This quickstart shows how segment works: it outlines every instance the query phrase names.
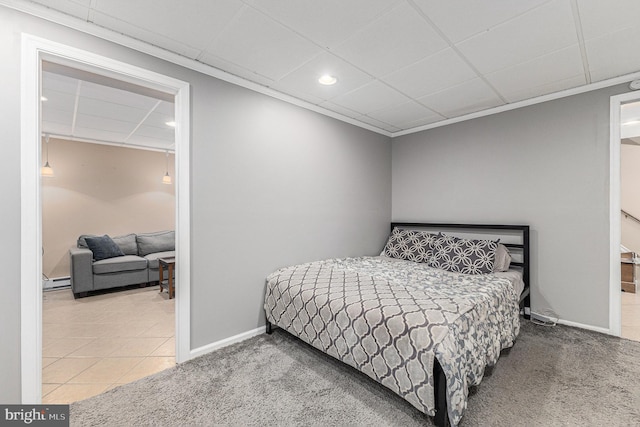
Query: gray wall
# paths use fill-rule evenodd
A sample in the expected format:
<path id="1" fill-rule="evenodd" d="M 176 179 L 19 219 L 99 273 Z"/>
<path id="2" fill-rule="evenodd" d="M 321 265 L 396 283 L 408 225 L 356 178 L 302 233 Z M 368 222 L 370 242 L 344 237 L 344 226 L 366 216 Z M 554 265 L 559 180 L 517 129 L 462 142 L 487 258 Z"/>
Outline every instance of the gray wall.
<path id="1" fill-rule="evenodd" d="M 392 141 L 392 216 L 394 220 L 424 220 L 448 222 L 515 223 L 530 224 L 532 233 L 532 309 L 538 312 L 552 311 L 565 320 L 608 329 L 609 317 L 609 110 L 610 96 L 625 92 L 627 86 L 617 86 L 396 138 Z"/>
<path id="2" fill-rule="evenodd" d="M 192 293 L 191 309 L 192 347 L 196 348 L 264 325 L 262 305 L 265 276 L 276 268 L 297 262 L 337 256 L 375 254 L 383 246 L 391 216 L 391 147 L 388 138 L 285 103 L 78 32 L 0 7 L 0 77 L 0 115 L 2 122 L 2 167 L 0 171 L 2 210 L 0 255 L 3 277 L 0 304 L 0 334 L 3 350 L 0 355 L 0 403 L 18 403 L 20 397 L 20 33 L 25 32 L 106 56 L 187 81 L 191 84 L 192 155 L 191 159 L 192 199 L 191 213 Z"/>

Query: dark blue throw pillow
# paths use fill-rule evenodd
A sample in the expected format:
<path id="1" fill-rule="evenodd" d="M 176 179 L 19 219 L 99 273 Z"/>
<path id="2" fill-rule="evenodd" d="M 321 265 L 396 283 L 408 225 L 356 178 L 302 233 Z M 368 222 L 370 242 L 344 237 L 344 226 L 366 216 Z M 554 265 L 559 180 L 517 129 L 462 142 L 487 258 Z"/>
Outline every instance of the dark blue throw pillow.
<path id="1" fill-rule="evenodd" d="M 103 236 L 95 237 L 86 237 L 85 239 L 88 247 L 93 253 L 93 258 L 97 261 L 124 255 L 123 251 L 120 248 L 107 234 Z"/>

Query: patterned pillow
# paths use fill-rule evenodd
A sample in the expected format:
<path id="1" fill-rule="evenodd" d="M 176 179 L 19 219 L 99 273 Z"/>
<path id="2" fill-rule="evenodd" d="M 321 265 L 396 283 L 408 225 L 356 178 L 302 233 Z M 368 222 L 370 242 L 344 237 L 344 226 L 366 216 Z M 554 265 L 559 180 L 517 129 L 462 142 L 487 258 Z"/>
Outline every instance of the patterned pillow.
<path id="1" fill-rule="evenodd" d="M 424 263 L 428 262 L 432 255 L 432 244 L 439 235 L 419 231 L 394 228 L 384 249 L 383 254 L 388 257 L 395 258 Z"/>
<path id="2" fill-rule="evenodd" d="M 434 241 L 432 245 L 433 255 L 430 259 L 428 265 L 432 267 L 453 272 L 469 274 L 485 274 L 493 272 L 496 251 L 498 245 L 498 241 L 464 239 L 453 236 L 442 234 L 439 238 Z"/>

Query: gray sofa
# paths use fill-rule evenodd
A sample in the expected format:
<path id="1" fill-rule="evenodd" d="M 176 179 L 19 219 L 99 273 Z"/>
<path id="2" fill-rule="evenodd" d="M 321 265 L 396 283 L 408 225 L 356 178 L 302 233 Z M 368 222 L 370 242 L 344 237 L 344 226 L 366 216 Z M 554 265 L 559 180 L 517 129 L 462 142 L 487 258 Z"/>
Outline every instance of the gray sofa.
<path id="1" fill-rule="evenodd" d="M 124 255 L 95 261 L 94 256 L 85 239 L 98 236 L 83 235 L 78 238 L 77 247 L 70 250 L 71 272 L 71 288 L 76 298 L 87 296 L 89 291 L 106 289 L 136 284 L 143 284 L 159 281 L 158 259 L 168 257 L 175 256 L 175 231 L 162 231 L 154 233 L 130 234 L 112 238 Z M 167 278 L 167 273 L 165 269 L 163 280 Z"/>

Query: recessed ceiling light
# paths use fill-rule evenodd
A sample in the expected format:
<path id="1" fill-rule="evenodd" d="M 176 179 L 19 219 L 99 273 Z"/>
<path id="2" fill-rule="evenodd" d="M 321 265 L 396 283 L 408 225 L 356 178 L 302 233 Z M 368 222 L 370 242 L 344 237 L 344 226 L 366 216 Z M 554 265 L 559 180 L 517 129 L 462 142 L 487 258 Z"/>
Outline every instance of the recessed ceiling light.
<path id="1" fill-rule="evenodd" d="M 41 101 L 48 101 L 48 98 L 44 96 L 41 96 Z"/>
<path id="2" fill-rule="evenodd" d="M 167 121 L 169 122 L 164 123 L 168 126 L 172 127 L 176 127 L 176 122 L 174 121 Z"/>
<path id="3" fill-rule="evenodd" d="M 337 78 L 333 76 L 329 75 L 322 75 L 318 80 L 319 83 L 325 85 L 332 85 L 336 83 L 337 82 Z"/>

